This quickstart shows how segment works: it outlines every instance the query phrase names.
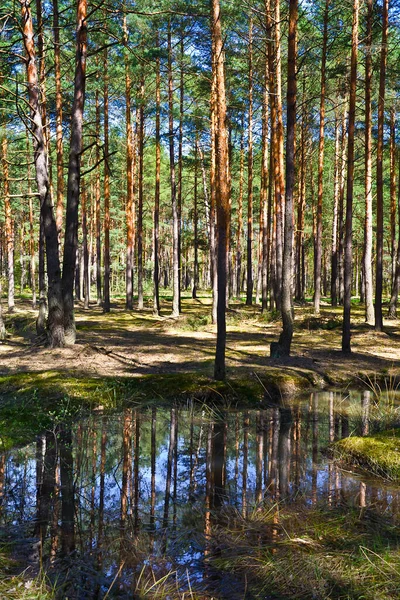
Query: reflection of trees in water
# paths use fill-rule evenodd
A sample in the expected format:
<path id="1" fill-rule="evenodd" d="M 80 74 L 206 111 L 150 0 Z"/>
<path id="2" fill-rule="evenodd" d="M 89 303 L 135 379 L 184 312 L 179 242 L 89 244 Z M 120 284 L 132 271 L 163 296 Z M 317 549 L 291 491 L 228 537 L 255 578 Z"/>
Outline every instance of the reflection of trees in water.
<path id="1" fill-rule="evenodd" d="M 74 560 L 82 560 L 98 582 L 92 587 L 100 598 L 104 583 L 121 569 L 120 578 L 134 580 L 134 570 L 156 562 L 164 551 L 169 557 L 169 565 L 180 555 L 182 564 L 202 547 L 208 555 L 220 547 L 220 542 L 213 539 L 213 532 L 231 520 L 252 518 L 253 508 L 278 506 L 270 532 L 278 536 L 279 508 L 286 502 L 320 503 L 323 499 L 331 508 L 342 502 L 353 502 L 367 512 L 373 502 L 379 510 L 397 510 L 399 493 L 386 492 L 341 472 L 333 463 L 322 465 L 320 451 L 340 433 L 361 429 L 364 434 L 368 431 L 370 396 L 364 393 L 358 400 L 358 421 L 351 421 L 351 412 L 338 395 L 328 394 L 326 398 L 313 394 L 307 403 L 244 411 L 207 413 L 193 405 L 188 412 L 175 406 L 169 411 L 153 407 L 148 410 L 126 409 L 120 417 L 108 417 L 99 413 L 74 428 L 64 426 L 39 438 L 35 449 L 19 451 L 18 457 L 0 456 L 0 519 L 7 524 L 19 510 L 25 520 L 34 516 L 34 533 L 42 542 L 43 563 L 52 561 L 57 566 L 56 556 L 74 555 Z"/>

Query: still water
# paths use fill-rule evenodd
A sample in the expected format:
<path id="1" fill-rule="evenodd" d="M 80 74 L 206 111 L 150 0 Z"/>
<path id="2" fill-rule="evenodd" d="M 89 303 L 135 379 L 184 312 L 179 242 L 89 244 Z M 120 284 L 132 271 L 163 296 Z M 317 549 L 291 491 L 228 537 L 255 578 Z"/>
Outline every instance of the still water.
<path id="1" fill-rule="evenodd" d="M 22 571 L 26 567 L 34 575 L 41 565 L 62 586 L 61 598 L 136 598 L 136 590 L 150 590 L 153 582 L 173 579 L 176 596 L 186 591 L 189 599 L 197 591 L 204 598 L 243 598 L 243 582 L 238 578 L 224 576 L 212 567 L 211 557 L 220 550 L 221 514 L 240 520 L 262 509 L 295 503 L 299 506 L 322 505 L 327 508 L 346 505 L 367 508 L 391 518 L 396 517 L 400 506 L 400 488 L 340 468 L 329 459 L 326 449 L 331 441 L 353 434 L 364 435 L 378 425 L 370 418 L 374 413 L 371 392 L 337 393 L 312 393 L 300 402 L 254 410 L 238 410 L 192 405 L 161 408 L 155 405 L 126 409 L 119 414 L 93 413 L 72 426 L 57 424 L 28 447 L 14 450 L 0 457 L 0 536 L 3 543 L 11 541 Z"/>

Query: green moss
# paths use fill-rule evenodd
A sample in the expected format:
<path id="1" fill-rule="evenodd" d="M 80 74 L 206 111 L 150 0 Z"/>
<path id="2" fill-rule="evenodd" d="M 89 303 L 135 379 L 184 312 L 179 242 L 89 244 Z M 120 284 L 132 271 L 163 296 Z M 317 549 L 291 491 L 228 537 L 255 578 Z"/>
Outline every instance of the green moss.
<path id="1" fill-rule="evenodd" d="M 374 474 L 393 481 L 400 481 L 400 428 L 379 433 L 373 436 L 361 437 L 354 436 L 342 439 L 333 445 L 334 456 L 343 461 L 352 463 Z"/>
<path id="2" fill-rule="evenodd" d="M 52 371 L 24 373 L 0 377 L 0 451 L 28 443 L 39 433 L 61 422 L 76 419 L 80 414 L 100 405 L 105 410 L 112 410 L 121 407 L 153 402 L 169 404 L 173 401 L 185 402 L 189 399 L 214 405 L 221 404 L 236 404 L 253 406 L 261 400 L 263 392 L 262 387 L 257 380 L 232 380 L 224 382 L 217 382 L 202 375 L 189 373 L 147 375 L 139 377 L 113 378 L 109 377 L 97 378 L 84 377 Z"/>
<path id="3" fill-rule="evenodd" d="M 306 375 L 293 369 L 275 368 L 269 368 L 263 373 L 262 382 L 265 387 L 267 395 L 268 395 L 275 399 L 289 396 L 293 396 L 310 388 L 313 384 Z"/>

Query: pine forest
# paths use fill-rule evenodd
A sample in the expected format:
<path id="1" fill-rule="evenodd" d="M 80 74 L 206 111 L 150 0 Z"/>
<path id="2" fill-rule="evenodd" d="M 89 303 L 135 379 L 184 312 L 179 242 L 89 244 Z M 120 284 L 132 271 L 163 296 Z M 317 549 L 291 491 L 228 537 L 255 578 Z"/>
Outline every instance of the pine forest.
<path id="1" fill-rule="evenodd" d="M 0 13 L 0 565 L 0 598 L 194 598 L 202 600 L 247 598 L 396 599 L 400 585 L 400 465 L 397 446 L 400 433 L 400 332 L 398 318 L 400 287 L 400 0 L 107 0 L 1 0 Z"/>

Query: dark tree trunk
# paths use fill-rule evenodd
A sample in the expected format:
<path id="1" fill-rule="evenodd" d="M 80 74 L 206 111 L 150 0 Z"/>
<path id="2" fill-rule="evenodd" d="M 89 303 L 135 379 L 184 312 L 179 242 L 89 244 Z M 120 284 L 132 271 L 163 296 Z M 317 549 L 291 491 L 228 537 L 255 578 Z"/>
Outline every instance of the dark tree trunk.
<path id="1" fill-rule="evenodd" d="M 47 324 L 48 342 L 51 347 L 62 347 L 65 343 L 63 319 L 63 304 L 60 266 L 58 248 L 58 237 L 51 195 L 46 147 L 39 101 L 39 86 L 34 47 L 32 19 L 28 0 L 21 0 L 23 38 L 26 55 L 26 63 L 30 109 L 30 122 L 31 122 L 37 185 L 41 212 L 41 221 L 43 225 L 43 233 L 46 239 L 47 274 L 48 280 L 48 304 L 49 310 Z"/>
<path id="2" fill-rule="evenodd" d="M 61 236 L 61 232 L 63 219 L 64 203 L 64 188 L 63 165 L 63 133 L 62 124 L 63 120 L 62 107 L 61 67 L 61 51 L 60 36 L 59 15 L 58 0 L 53 0 L 53 18 L 54 52 L 54 69 L 56 92 L 56 152 L 57 174 L 57 192 L 56 215 L 56 223 L 59 239 Z"/>
<path id="3" fill-rule="evenodd" d="M 80 188 L 80 168 L 82 147 L 83 123 L 83 115 L 85 95 L 85 83 L 87 36 L 86 14 L 87 10 L 87 0 L 78 0 L 77 8 L 76 53 L 74 89 L 74 100 L 72 110 L 70 147 L 68 169 L 67 200 L 62 283 L 63 293 L 65 344 L 74 344 L 76 337 L 73 290 L 75 265 L 78 242 L 78 223 Z"/>

